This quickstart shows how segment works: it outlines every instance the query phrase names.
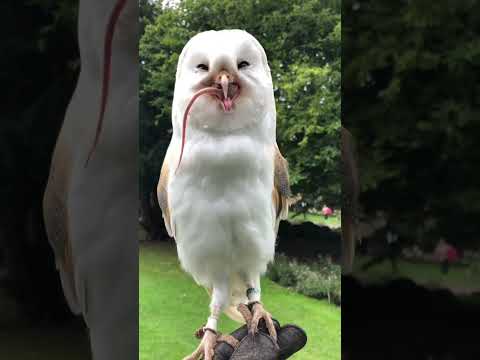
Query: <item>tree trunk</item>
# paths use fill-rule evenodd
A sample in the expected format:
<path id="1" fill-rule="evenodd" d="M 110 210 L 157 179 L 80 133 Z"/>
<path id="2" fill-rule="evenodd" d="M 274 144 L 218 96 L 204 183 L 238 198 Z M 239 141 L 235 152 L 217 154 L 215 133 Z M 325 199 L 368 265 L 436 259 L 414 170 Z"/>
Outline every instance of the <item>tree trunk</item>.
<path id="1" fill-rule="evenodd" d="M 341 217 L 342 227 L 342 269 L 346 275 L 352 271 L 355 252 L 355 229 L 359 190 L 359 177 L 357 163 L 355 156 L 355 149 L 352 135 L 343 126 L 341 130 L 342 142 L 341 146 L 342 164 L 342 196 L 343 200 Z"/>

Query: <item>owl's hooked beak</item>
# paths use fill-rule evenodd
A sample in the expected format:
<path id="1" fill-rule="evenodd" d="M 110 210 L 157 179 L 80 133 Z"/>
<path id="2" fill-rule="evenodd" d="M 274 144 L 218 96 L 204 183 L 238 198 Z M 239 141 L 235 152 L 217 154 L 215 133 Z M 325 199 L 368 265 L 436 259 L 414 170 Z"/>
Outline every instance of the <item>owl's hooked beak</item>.
<path id="1" fill-rule="evenodd" d="M 225 98 L 229 97 L 228 96 L 229 79 L 227 75 L 226 74 L 222 74 L 220 77 L 220 84 L 223 91 L 224 97 Z"/>
<path id="2" fill-rule="evenodd" d="M 221 71 L 217 76 L 215 80 L 215 85 L 218 89 L 222 90 L 223 96 L 220 100 L 222 104 L 225 111 L 230 112 L 233 108 L 233 101 L 238 97 L 239 93 L 239 87 L 238 83 L 234 82 L 233 76 L 229 73 L 225 71 Z"/>

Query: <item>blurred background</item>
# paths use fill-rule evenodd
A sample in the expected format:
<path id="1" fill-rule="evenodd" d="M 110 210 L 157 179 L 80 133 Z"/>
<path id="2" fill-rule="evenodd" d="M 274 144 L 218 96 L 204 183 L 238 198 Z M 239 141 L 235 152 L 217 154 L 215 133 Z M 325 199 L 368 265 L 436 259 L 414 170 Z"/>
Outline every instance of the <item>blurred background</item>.
<path id="1" fill-rule="evenodd" d="M 140 201 L 141 245 L 140 278 L 140 355 L 142 359 L 181 358 L 197 345 L 191 333 L 192 327 L 202 323 L 208 307 L 208 295 L 179 268 L 174 241 L 166 233 L 156 198 L 156 188 L 162 163 L 171 135 L 171 108 L 178 57 L 186 42 L 198 32 L 233 28 L 244 29 L 256 37 L 266 50 L 272 74 L 277 111 L 277 140 L 280 150 L 289 162 L 292 190 L 297 199 L 289 220 L 281 222 L 277 248 L 277 261 L 269 269 L 262 283 L 263 299 L 269 309 L 281 322 L 295 323 L 305 328 L 310 338 L 306 347 L 294 359 L 340 359 L 340 314 L 341 292 L 340 246 L 341 184 L 340 164 L 341 2 L 332 0 L 248 0 L 244 1 L 222 0 L 149 1 L 141 0 L 140 4 L 142 37 L 140 43 Z M 235 329 L 238 325 L 225 318 L 220 322 L 223 333 Z M 181 297 L 181 306 L 170 300 Z"/>
<path id="2" fill-rule="evenodd" d="M 398 267 L 387 265 L 375 273 L 376 264 L 371 266 L 373 277 L 390 276 L 389 271 L 395 270 L 426 285 L 447 287 L 458 293 L 480 291 L 480 244 L 478 219 L 480 215 L 480 174 L 478 170 L 480 159 L 477 135 L 480 130 L 480 89 L 479 85 L 480 45 L 477 38 L 479 27 L 471 25 L 480 19 L 478 14 L 479 4 L 475 1 L 460 1 L 450 5 L 419 1 L 394 4 L 382 4 L 371 1 L 344 1 L 344 8 L 342 89 L 344 100 L 342 108 L 344 123 L 355 136 L 361 178 L 360 221 L 357 239 L 360 253 L 356 265 L 365 265 L 362 256 L 377 257 L 384 251 L 394 253 L 401 259 Z M 388 248 L 387 235 L 389 231 L 397 236 L 393 250 Z"/>
<path id="3" fill-rule="evenodd" d="M 43 223 L 42 208 L 42 198 L 48 175 L 51 155 L 71 95 L 74 89 L 79 70 L 76 28 L 77 1 L 66 0 L 56 1 L 31 0 L 27 1 L 7 1 L 0 4 L 1 24 L 0 38 L 2 99 L 0 132 L 0 357 L 4 359 L 87 359 L 89 355 L 88 341 L 83 323 L 72 316 L 66 305 L 54 261 L 53 253 L 48 243 Z"/>
<path id="4" fill-rule="evenodd" d="M 476 335 L 480 313 L 480 241 L 479 237 L 480 183 L 478 140 L 480 132 L 480 41 L 480 2 L 471 0 L 449 1 L 406 1 L 386 2 L 366 0 L 343 0 L 342 5 L 342 121 L 355 138 L 361 185 L 357 232 L 357 252 L 353 276 L 342 279 L 342 329 L 343 357 L 347 359 L 474 359 L 480 357 Z"/>

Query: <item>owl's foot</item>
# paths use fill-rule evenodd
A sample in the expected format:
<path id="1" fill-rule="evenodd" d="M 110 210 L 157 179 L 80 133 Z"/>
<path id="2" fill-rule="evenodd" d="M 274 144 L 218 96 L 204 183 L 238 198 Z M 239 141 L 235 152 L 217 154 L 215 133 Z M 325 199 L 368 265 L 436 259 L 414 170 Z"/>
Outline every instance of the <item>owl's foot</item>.
<path id="1" fill-rule="evenodd" d="M 218 333 L 211 329 L 206 328 L 202 328 L 196 331 L 196 336 L 202 338 L 201 342 L 195 351 L 191 354 L 182 360 L 201 360 L 199 359 L 208 360 L 213 360 L 214 353 L 214 349 L 217 343 Z"/>
<path id="2" fill-rule="evenodd" d="M 250 334 L 255 334 L 258 330 L 258 326 L 260 319 L 264 319 L 266 326 L 271 337 L 276 341 L 277 339 L 277 335 L 275 327 L 270 313 L 265 310 L 263 306 L 260 302 L 254 302 L 252 308 L 252 319 L 248 325 Z"/>

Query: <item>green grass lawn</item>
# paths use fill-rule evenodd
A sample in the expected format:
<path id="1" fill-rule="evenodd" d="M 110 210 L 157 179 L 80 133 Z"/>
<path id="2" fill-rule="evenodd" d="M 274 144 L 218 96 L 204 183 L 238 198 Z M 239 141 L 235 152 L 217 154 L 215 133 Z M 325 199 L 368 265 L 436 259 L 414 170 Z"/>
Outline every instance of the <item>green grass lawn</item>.
<path id="1" fill-rule="evenodd" d="M 325 219 L 323 215 L 318 213 L 313 213 L 299 214 L 295 212 L 291 211 L 289 213 L 289 217 L 288 221 L 295 224 L 307 221 L 311 222 L 318 225 L 325 225 L 331 228 L 340 228 L 341 226 L 340 212 L 337 210 L 334 215 Z"/>
<path id="2" fill-rule="evenodd" d="M 198 344 L 198 340 L 193 336 L 194 331 L 206 322 L 209 312 L 208 308 L 209 298 L 205 290 L 194 283 L 190 276 L 181 270 L 178 263 L 175 247 L 170 244 L 148 244 L 140 247 L 140 360 L 177 360 L 192 352 Z M 340 359 L 341 333 L 341 313 L 340 308 L 322 301 L 306 297 L 281 287 L 267 279 L 262 279 L 263 300 L 267 309 L 283 324 L 294 323 L 304 328 L 308 336 L 306 348 L 290 358 L 298 360 L 317 360 Z M 239 325 L 222 315 L 219 325 L 219 330 L 225 333 L 236 329 Z"/>
<path id="3" fill-rule="evenodd" d="M 461 266 L 452 266 L 447 274 L 441 273 L 439 264 L 425 263 L 414 263 L 409 261 L 401 260 L 398 263 L 398 271 L 393 274 L 390 262 L 386 261 L 382 263 L 372 267 L 366 271 L 363 271 L 359 268 L 370 258 L 363 256 L 357 256 L 355 262 L 354 275 L 368 282 L 381 282 L 395 278 L 408 278 L 421 285 L 437 288 L 448 288 L 458 293 L 480 291 L 480 273 L 471 273 L 467 267 Z"/>

